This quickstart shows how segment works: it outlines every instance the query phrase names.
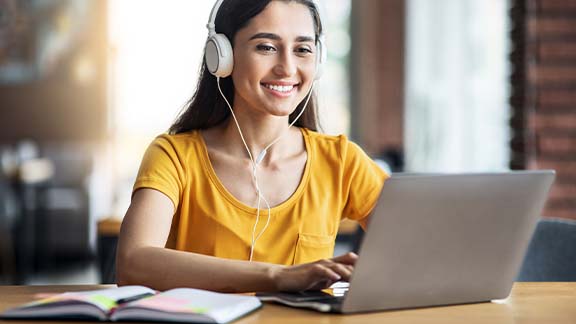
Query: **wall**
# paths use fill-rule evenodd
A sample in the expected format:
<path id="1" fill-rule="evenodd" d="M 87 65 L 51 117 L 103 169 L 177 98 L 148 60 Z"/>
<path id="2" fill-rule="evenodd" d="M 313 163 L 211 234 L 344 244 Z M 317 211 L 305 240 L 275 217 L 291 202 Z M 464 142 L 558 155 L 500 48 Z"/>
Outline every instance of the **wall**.
<path id="1" fill-rule="evenodd" d="M 543 216 L 576 219 L 576 0 L 517 0 L 512 8 L 511 14 L 516 27 L 513 31 L 512 38 L 516 45 L 511 57 L 516 69 L 512 79 L 514 89 L 511 101 L 514 107 L 515 116 L 511 122 L 516 134 L 511 143 L 514 155 L 511 165 L 514 168 L 545 169 L 556 169 L 557 177 Z"/>
<path id="2" fill-rule="evenodd" d="M 31 77 L 15 82 L 0 82 L 0 142 L 11 143 L 26 138 L 41 142 L 100 141 L 106 138 L 107 116 L 107 46 L 106 1 L 76 0 L 73 2 L 34 2 L 27 5 L 13 5 L 14 11 L 6 24 L 0 25 L 0 35 L 9 41 L 13 38 L 17 40 L 26 39 L 22 52 L 25 61 L 33 72 Z M 0 65 L 7 65 L 10 48 L 0 48 Z M 12 32 L 11 27 L 18 23 L 23 25 L 21 33 Z M 75 12 L 72 8 L 83 5 L 81 12 Z M 19 20 L 13 19 L 16 15 L 23 18 Z M 8 1 L 13 4 L 18 2 Z"/>
<path id="3" fill-rule="evenodd" d="M 352 103 L 351 108 L 352 136 L 372 157 L 381 157 L 383 153 L 388 152 L 402 153 L 404 144 L 404 84 L 405 0 L 363 0 L 361 1 L 352 1 L 352 25 L 351 70 L 352 80 L 351 85 Z"/>

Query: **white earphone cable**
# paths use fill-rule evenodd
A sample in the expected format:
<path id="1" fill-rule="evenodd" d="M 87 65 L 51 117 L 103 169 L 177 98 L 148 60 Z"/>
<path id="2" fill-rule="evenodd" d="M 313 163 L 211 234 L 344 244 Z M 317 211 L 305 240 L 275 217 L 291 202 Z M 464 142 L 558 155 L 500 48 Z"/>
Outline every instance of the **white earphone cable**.
<path id="1" fill-rule="evenodd" d="M 241 131 L 240 128 L 239 124 L 231 106 L 225 95 L 223 93 L 221 89 L 220 82 L 220 77 L 217 77 L 217 86 L 220 93 L 229 108 L 234 120 L 240 135 L 242 141 L 246 149 L 252 163 L 254 163 L 254 160 L 252 155 L 249 149 Z"/>

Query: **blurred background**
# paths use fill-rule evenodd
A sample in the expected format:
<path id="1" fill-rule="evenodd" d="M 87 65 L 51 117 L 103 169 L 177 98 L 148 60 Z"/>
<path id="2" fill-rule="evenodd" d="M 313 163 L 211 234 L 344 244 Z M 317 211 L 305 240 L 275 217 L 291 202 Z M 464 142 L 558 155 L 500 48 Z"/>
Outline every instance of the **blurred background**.
<path id="1" fill-rule="evenodd" d="M 0 284 L 113 283 L 115 246 L 120 223 L 129 204 L 132 187 L 144 150 L 154 137 L 166 131 L 194 91 L 207 34 L 205 27 L 213 1 L 169 0 L 0 0 Z M 550 168 L 557 170 L 557 179 L 543 215 L 553 219 L 576 220 L 576 0 L 323 0 L 328 52 L 327 69 L 318 86 L 322 129 L 328 134 L 347 134 L 384 167 L 393 172 L 440 172 L 495 171 Z M 359 239 L 355 224 L 342 224 L 337 251 L 355 248 Z"/>

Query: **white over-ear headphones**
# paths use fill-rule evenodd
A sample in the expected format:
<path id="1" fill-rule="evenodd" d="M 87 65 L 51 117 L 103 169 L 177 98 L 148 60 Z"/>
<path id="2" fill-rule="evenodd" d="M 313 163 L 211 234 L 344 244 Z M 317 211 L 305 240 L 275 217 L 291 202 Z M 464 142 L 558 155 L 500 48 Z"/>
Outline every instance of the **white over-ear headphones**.
<path id="1" fill-rule="evenodd" d="M 224 0 L 217 0 L 211 11 L 210 18 L 207 27 L 209 32 L 205 47 L 205 60 L 209 72 L 215 76 L 222 78 L 229 76 L 232 72 L 234 63 L 232 45 L 228 38 L 223 34 L 216 33 L 215 22 L 218 11 Z M 323 70 L 322 66 L 326 60 L 327 54 L 324 43 L 323 35 L 321 34 L 317 42 L 316 65 L 315 79 L 319 79 L 322 74 Z M 322 20 L 321 9 L 317 1 L 313 1 L 315 4 L 321 21 Z"/>

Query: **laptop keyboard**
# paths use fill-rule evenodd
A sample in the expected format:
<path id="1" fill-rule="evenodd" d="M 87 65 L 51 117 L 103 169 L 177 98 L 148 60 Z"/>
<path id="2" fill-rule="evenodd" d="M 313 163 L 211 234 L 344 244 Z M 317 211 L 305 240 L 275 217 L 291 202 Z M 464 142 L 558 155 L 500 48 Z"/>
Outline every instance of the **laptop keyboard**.
<path id="1" fill-rule="evenodd" d="M 276 293 L 277 296 L 282 298 L 288 301 L 295 302 L 317 302 L 329 304 L 338 304 L 344 299 L 344 295 L 338 296 L 334 296 L 330 294 L 320 291 L 304 291 L 306 292 L 284 293 Z"/>
<path id="2" fill-rule="evenodd" d="M 255 295 L 264 301 L 273 301 L 295 307 L 303 307 L 312 308 L 324 312 L 333 311 L 338 309 L 344 300 L 345 295 L 348 290 L 348 282 L 337 282 L 328 289 L 327 289 L 330 293 L 323 291 L 284 292 L 266 293 L 259 293 Z M 313 305 L 321 305 L 330 306 L 327 308 L 321 308 Z"/>
<path id="3" fill-rule="evenodd" d="M 287 300 L 295 302 L 315 302 L 327 304 L 337 304 L 341 303 L 345 296 L 348 290 L 349 284 L 348 282 L 335 282 L 329 289 L 333 293 L 327 293 L 323 291 L 310 291 L 283 293 L 276 294 Z"/>

